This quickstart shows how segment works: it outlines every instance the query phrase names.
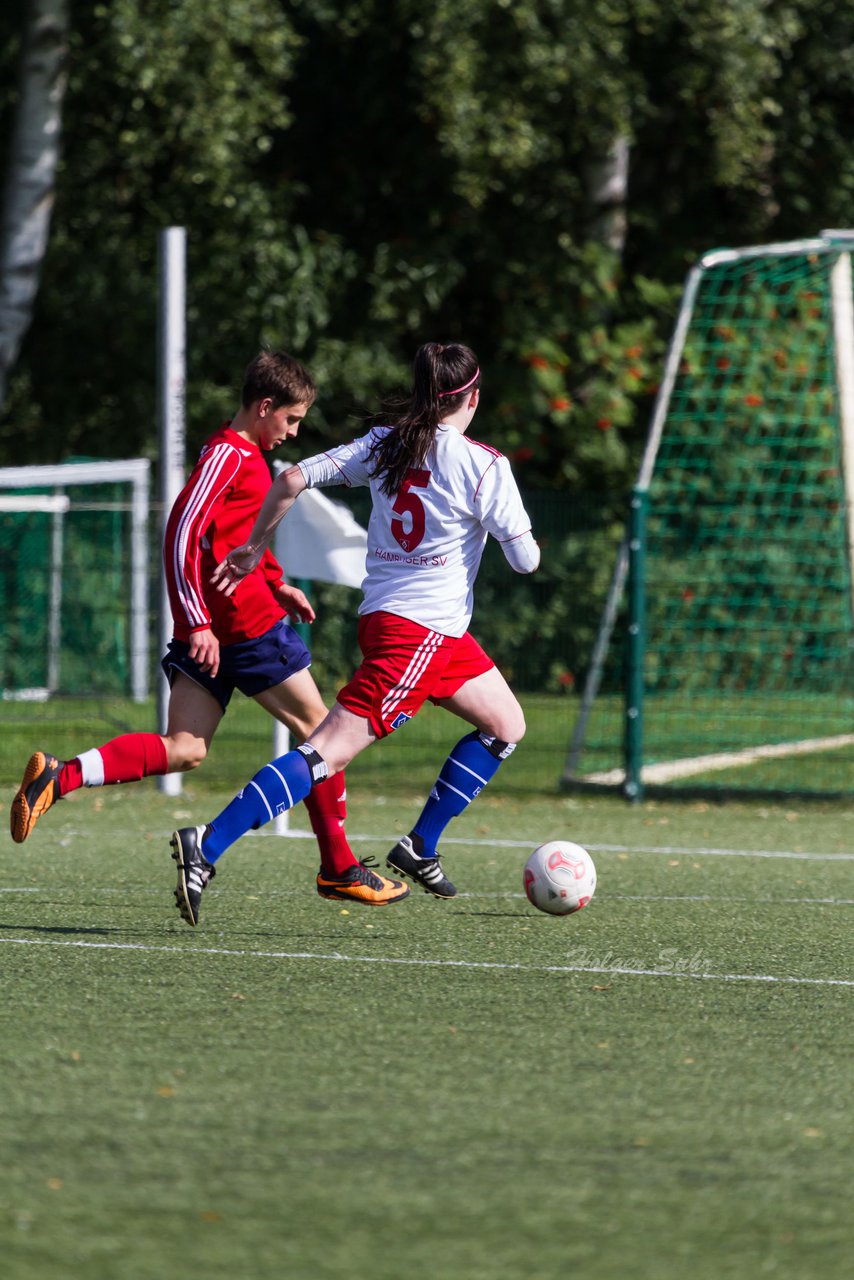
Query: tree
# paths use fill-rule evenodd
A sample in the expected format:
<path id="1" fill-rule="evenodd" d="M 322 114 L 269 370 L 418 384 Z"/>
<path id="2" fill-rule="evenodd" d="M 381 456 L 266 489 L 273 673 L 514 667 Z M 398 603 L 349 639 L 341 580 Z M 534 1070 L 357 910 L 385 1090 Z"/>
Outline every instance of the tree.
<path id="1" fill-rule="evenodd" d="M 22 338 L 29 327 L 51 223 L 63 101 L 65 91 L 68 26 L 67 0 L 30 0 L 20 61 L 19 94 L 7 168 L 0 227 L 0 408 L 4 399 L 8 372 L 18 355 Z"/>
<path id="2" fill-rule="evenodd" d="M 844 226 L 854 181 L 848 124 L 853 110 L 851 54 L 854 14 L 820 0 L 559 0 L 313 0 L 311 5 L 272 0 L 114 0 L 74 9 L 65 138 L 45 280 L 10 388 L 0 448 L 32 455 L 153 453 L 157 231 L 173 223 L 188 226 L 188 440 L 191 448 L 233 404 L 235 374 L 261 341 L 289 346 L 307 360 L 322 386 L 306 443 L 320 446 L 383 390 L 406 381 L 413 348 L 429 334 L 454 334 L 472 341 L 488 370 L 489 437 L 513 456 L 523 484 L 588 490 L 616 517 L 633 473 L 684 274 L 700 253 L 713 246 L 813 233 L 828 221 Z"/>
<path id="3" fill-rule="evenodd" d="M 381 392 L 407 384 L 413 350 L 425 337 L 459 337 L 476 347 L 485 369 L 481 430 L 511 457 L 523 487 L 553 490 L 547 501 L 582 514 L 599 541 L 553 546 L 516 647 L 535 625 L 563 653 L 590 649 L 573 618 L 607 577 L 686 271 L 710 247 L 802 236 L 849 222 L 854 183 L 854 10 L 829 0 L 479 0 L 113 0 L 74 7 L 57 197 L 40 290 L 0 417 L 0 462 L 156 453 L 155 375 L 158 230 L 173 223 L 188 227 L 188 450 L 234 409 L 235 381 L 261 342 L 299 353 L 317 377 L 321 392 L 297 447 L 311 453 L 351 430 Z M 19 28 L 13 0 L 0 8 L 0 128 L 10 119 L 7 51 Z M 506 634 L 503 576 L 495 587 L 494 625 Z"/>

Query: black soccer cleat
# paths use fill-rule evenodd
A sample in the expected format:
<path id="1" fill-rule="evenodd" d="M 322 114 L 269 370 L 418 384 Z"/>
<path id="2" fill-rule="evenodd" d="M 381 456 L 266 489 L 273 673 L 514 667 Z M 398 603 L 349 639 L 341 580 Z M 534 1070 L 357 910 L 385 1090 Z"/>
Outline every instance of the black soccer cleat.
<path id="1" fill-rule="evenodd" d="M 201 848 L 205 826 L 178 829 L 171 837 L 172 857 L 178 865 L 178 880 L 175 892 L 176 905 L 183 919 L 192 927 L 198 924 L 202 892 L 216 873 L 215 868 L 203 855 Z"/>
<path id="2" fill-rule="evenodd" d="M 58 776 L 64 762 L 47 753 L 38 750 L 30 757 L 19 788 L 12 802 L 10 813 L 10 830 L 12 838 L 16 843 L 23 843 L 29 836 L 38 820 L 60 797 Z"/>
<path id="3" fill-rule="evenodd" d="M 386 861 L 387 866 L 398 872 L 424 888 L 425 892 L 442 899 L 450 899 L 457 895 L 457 889 L 445 876 L 438 856 L 426 858 L 421 856 L 414 846 L 423 844 L 419 836 L 410 834 L 401 838 L 388 855 Z"/>

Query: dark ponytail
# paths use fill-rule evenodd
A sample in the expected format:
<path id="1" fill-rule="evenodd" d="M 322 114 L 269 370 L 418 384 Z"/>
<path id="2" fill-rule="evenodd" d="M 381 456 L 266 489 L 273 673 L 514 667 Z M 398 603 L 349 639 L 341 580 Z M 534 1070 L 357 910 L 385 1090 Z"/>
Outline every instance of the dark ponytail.
<path id="1" fill-rule="evenodd" d="M 461 344 L 425 343 L 416 352 L 413 373 L 413 388 L 410 396 L 402 400 L 385 402 L 384 411 L 373 418 L 374 425 L 391 426 L 391 430 L 383 434 L 371 448 L 372 476 L 381 477 L 381 491 L 391 497 L 399 492 L 409 470 L 422 467 L 440 421 L 461 406 L 464 399 L 480 382 L 477 358 L 471 349 Z"/>

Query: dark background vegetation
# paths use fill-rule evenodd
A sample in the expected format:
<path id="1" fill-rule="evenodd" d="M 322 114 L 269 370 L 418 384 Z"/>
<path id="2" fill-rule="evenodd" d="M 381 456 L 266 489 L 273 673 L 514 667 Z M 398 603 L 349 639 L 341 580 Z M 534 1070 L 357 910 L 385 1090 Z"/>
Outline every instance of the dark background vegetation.
<path id="1" fill-rule="evenodd" d="M 548 574 L 513 619 L 501 616 L 502 591 L 485 580 L 482 609 L 495 597 L 495 627 L 525 632 L 533 620 L 572 639 L 569 655 L 544 663 L 551 680 L 582 664 L 591 636 L 573 629 L 579 603 L 601 601 L 686 271 L 707 249 L 797 238 L 853 223 L 854 11 L 831 0 L 537 0 L 229 0 L 115 0 L 73 4 L 55 210 L 33 319 L 11 376 L 0 422 L 0 465 L 90 457 L 157 456 L 156 395 L 157 234 L 169 224 L 188 228 L 188 462 L 211 429 L 234 410 L 242 369 L 262 343 L 290 349 L 312 368 L 322 391 L 293 456 L 354 433 L 379 396 L 405 385 L 414 348 L 425 339 L 462 339 L 476 348 L 484 369 L 484 398 L 475 433 L 508 453 L 526 494 L 550 489 L 569 514 L 554 526 Z M 16 68 L 27 5 L 13 0 L 0 12 L 0 126 L 8 136 L 17 100 Z M 626 189 L 603 203 L 596 176 L 616 145 L 629 148 Z M 593 530 L 593 543 L 572 542 L 579 524 Z"/>

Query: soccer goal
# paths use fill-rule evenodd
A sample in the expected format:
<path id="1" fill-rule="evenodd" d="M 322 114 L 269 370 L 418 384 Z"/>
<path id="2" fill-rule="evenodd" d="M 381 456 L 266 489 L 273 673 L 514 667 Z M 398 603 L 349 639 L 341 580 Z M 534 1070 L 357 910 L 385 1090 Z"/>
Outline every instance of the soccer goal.
<path id="1" fill-rule="evenodd" d="M 127 703 L 129 717 L 135 704 L 148 700 L 151 675 L 149 592 L 149 463 L 148 459 L 0 468 L 0 606 L 4 622 L 0 632 L 0 777 L 20 772 L 22 753 L 32 749 L 32 701 L 41 702 L 37 722 L 53 743 L 74 735 L 104 732 L 107 737 L 123 724 L 122 703 Z"/>
<path id="2" fill-rule="evenodd" d="M 620 789 L 631 800 L 652 793 L 854 795 L 854 672 L 852 576 L 854 557 L 854 303 L 852 296 L 853 232 L 827 232 L 811 240 L 707 253 L 689 274 L 669 351 L 648 437 L 565 768 L 566 786 Z"/>

